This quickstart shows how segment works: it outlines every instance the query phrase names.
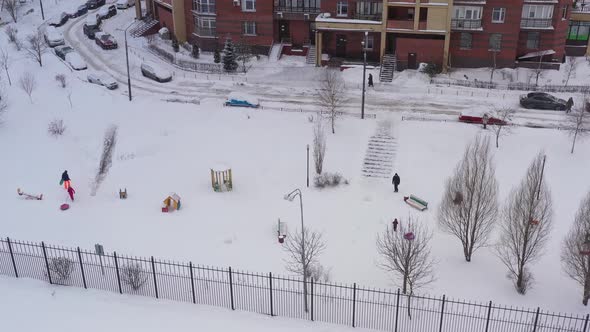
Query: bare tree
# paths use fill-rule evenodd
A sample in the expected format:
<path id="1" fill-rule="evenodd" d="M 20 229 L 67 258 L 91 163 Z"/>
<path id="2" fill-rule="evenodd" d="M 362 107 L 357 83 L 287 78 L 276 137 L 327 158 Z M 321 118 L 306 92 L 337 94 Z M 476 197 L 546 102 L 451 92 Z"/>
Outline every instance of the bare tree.
<path id="1" fill-rule="evenodd" d="M 566 59 L 567 60 L 565 65 L 566 79 L 563 86 L 567 86 L 572 75 L 575 77 L 575 70 L 577 66 L 577 57 L 571 56 L 567 56 Z"/>
<path id="2" fill-rule="evenodd" d="M 492 113 L 492 117 L 497 120 L 492 122 L 488 124 L 494 133 L 495 137 L 495 142 L 496 148 L 499 148 L 499 141 L 500 137 L 510 134 L 511 130 L 510 123 L 515 112 L 512 108 L 501 108 L 496 110 Z"/>
<path id="3" fill-rule="evenodd" d="M 74 267 L 74 262 L 70 259 L 66 257 L 57 257 L 49 259 L 49 270 L 51 274 L 52 282 L 56 284 L 66 285 L 73 271 Z"/>
<path id="4" fill-rule="evenodd" d="M 52 121 L 51 121 L 48 126 L 48 132 L 51 136 L 56 137 L 63 135 L 67 128 L 62 119 L 56 119 Z"/>
<path id="5" fill-rule="evenodd" d="M 4 0 L 5 7 L 11 17 L 15 23 L 17 23 L 18 15 L 18 10 L 20 5 L 19 0 Z"/>
<path id="6" fill-rule="evenodd" d="M 22 90 L 28 95 L 31 103 L 33 102 L 32 98 L 32 94 L 36 88 L 37 86 L 37 82 L 35 76 L 29 72 L 24 72 L 26 73 L 23 73 L 19 80 L 19 85 Z"/>
<path id="7" fill-rule="evenodd" d="M 553 220 L 553 215 L 551 194 L 543 179 L 545 156 L 539 153 L 530 165 L 524 178 L 519 185 L 511 191 L 503 210 L 500 239 L 496 249 L 500 259 L 508 269 L 509 277 L 513 280 L 517 293 L 524 294 L 532 285 L 533 277 L 528 266 L 541 257 L 544 248 L 551 232 Z"/>
<path id="8" fill-rule="evenodd" d="M 434 281 L 434 267 L 435 263 L 431 256 L 429 241 L 431 240 L 432 234 L 423 223 L 418 222 L 410 215 L 406 224 L 400 224 L 399 228 L 396 232 L 390 224 L 382 234 L 378 235 L 376 243 L 378 252 L 383 259 L 379 262 L 380 267 L 394 275 L 396 280 L 401 286 L 403 294 L 413 294 L 414 290 L 426 285 Z"/>
<path id="9" fill-rule="evenodd" d="M 129 263 L 128 265 L 124 266 L 120 269 L 121 271 L 121 280 L 130 287 L 131 287 L 133 291 L 137 291 L 147 282 L 148 278 L 147 274 L 139 263 Z"/>
<path id="10" fill-rule="evenodd" d="M 240 39 L 235 45 L 236 61 L 241 65 L 243 73 L 246 73 L 250 67 L 252 66 L 248 64 L 254 56 L 252 48 L 250 44 L 244 39 Z"/>
<path id="11" fill-rule="evenodd" d="M 335 134 L 335 123 L 340 114 L 339 109 L 346 103 L 345 85 L 339 71 L 332 69 L 326 69 L 324 72 L 317 95 L 320 106 L 323 111 L 327 113 L 331 123 L 332 133 Z"/>
<path id="12" fill-rule="evenodd" d="M 582 105 L 575 109 L 566 115 L 567 119 L 567 128 L 568 132 L 572 139 L 571 153 L 574 153 L 575 146 L 577 139 L 586 136 L 590 133 L 590 99 L 586 97 Z"/>
<path id="13" fill-rule="evenodd" d="M 288 256 L 286 260 L 286 269 L 291 272 L 302 276 L 305 281 L 312 276 L 313 266 L 318 266 L 318 256 L 325 250 L 326 246 L 322 238 L 322 234 L 304 227 L 303 235 L 299 229 L 292 233 L 290 231 L 286 238 L 286 241 L 283 247 Z M 305 311 L 308 312 L 307 297 L 307 283 L 304 281 L 304 290 L 303 288 L 304 297 Z"/>
<path id="14" fill-rule="evenodd" d="M 8 104 L 6 100 L 6 96 L 4 91 L 2 87 L 0 85 L 0 123 L 1 125 L 3 121 L 2 120 L 3 115 L 8 107 Z"/>
<path id="15" fill-rule="evenodd" d="M 55 79 L 58 83 L 60 87 L 65 88 L 67 85 L 67 80 L 65 75 L 63 74 L 57 74 L 55 77 Z"/>
<path id="16" fill-rule="evenodd" d="M 537 86 L 538 86 L 538 82 L 541 75 L 544 71 L 545 70 L 542 65 L 543 63 L 543 58 L 545 55 L 549 55 L 551 51 L 543 51 L 539 52 L 539 59 L 537 67 L 534 69 L 532 69 L 536 79 L 535 84 Z"/>
<path id="17" fill-rule="evenodd" d="M 497 218 L 498 210 L 498 186 L 495 175 L 495 170 L 490 149 L 489 138 L 482 138 L 478 137 L 466 147 L 463 158 L 456 167 L 453 175 L 447 180 L 442 200 L 438 210 L 438 221 L 442 230 L 457 237 L 462 244 L 464 256 L 467 262 L 471 261 L 474 252 L 488 243 L 489 237 Z"/>
<path id="18" fill-rule="evenodd" d="M 494 74 L 497 68 L 497 54 L 499 51 L 500 50 L 493 49 L 491 50 L 490 50 L 492 57 L 492 63 L 490 79 L 490 83 L 494 82 L 493 81 Z"/>
<path id="19" fill-rule="evenodd" d="M 112 125 L 106 132 L 103 143 L 103 149 L 99 165 L 95 179 L 92 185 L 91 194 L 93 196 L 95 196 L 98 189 L 103 180 L 105 179 L 112 164 L 112 157 L 117 141 L 117 134 L 118 130 L 117 126 Z"/>
<path id="20" fill-rule="evenodd" d="M 20 51 L 22 47 L 22 44 L 18 36 L 18 31 L 14 27 L 10 25 L 6 27 L 5 32 L 8 38 L 9 42 L 14 44 L 18 52 L 19 51 Z"/>
<path id="21" fill-rule="evenodd" d="M 320 119 L 317 120 L 314 126 L 313 133 L 313 152 L 315 169 L 317 174 L 322 174 L 323 165 L 326 149 L 326 137 L 323 125 Z"/>
<path id="22" fill-rule="evenodd" d="M 3 49 L 0 46 L 0 66 L 4 69 L 10 86 L 11 84 L 11 80 L 10 75 L 8 70 L 10 66 L 11 59 L 8 52 L 7 52 Z"/>
<path id="23" fill-rule="evenodd" d="M 44 39 L 43 35 L 41 31 L 38 31 L 35 33 L 27 36 L 28 47 L 25 48 L 31 58 L 38 62 L 41 68 L 43 64 L 42 59 L 43 54 L 47 51 L 47 45 Z"/>
<path id="24" fill-rule="evenodd" d="M 581 203 L 577 213 L 572 227 L 563 242 L 561 253 L 561 259 L 564 270 L 568 276 L 580 284 L 583 288 L 583 297 L 582 301 L 585 306 L 590 298 L 590 191 Z"/>

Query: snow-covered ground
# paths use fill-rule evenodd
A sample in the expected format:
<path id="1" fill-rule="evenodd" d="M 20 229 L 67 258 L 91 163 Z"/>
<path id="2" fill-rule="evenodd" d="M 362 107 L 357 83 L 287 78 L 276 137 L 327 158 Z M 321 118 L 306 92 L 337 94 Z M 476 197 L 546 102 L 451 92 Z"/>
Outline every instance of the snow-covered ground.
<path id="1" fill-rule="evenodd" d="M 66 332 L 84 331 L 89 332 L 120 331 L 137 331 L 150 332 L 196 330 L 215 332 L 240 331 L 254 331 L 258 332 L 275 331 L 295 332 L 300 331 L 313 332 L 352 331 L 352 328 L 329 324 L 267 316 L 212 307 L 157 300 L 143 297 L 120 295 L 98 291 L 51 286 L 38 281 L 0 277 L 0 292 L 2 296 L 0 303 L 0 313 L 4 331 L 29 331 Z M 360 328 L 353 331 L 368 331 Z"/>
<path id="2" fill-rule="evenodd" d="M 231 90 L 258 96 L 263 106 L 317 109 L 313 95 L 321 69 L 305 66 L 302 60 L 289 57 L 265 67 L 261 61 L 247 76 L 214 78 L 203 74 L 181 74 L 177 70 L 172 84 L 159 84 L 142 77 L 138 70 L 142 56 L 149 57 L 137 39 L 131 39 L 136 55 L 132 55 L 133 103 L 126 99 L 124 50 L 103 51 L 81 35 L 81 19 L 66 24 L 65 35 L 95 69 L 107 71 L 119 80 L 120 89 L 113 91 L 85 82 L 85 72 L 73 72 L 52 53 L 45 54 L 42 68 L 0 37 L 0 46 L 11 51 L 11 87 L 2 72 L 1 76 L 9 104 L 0 133 L 0 150 L 4 155 L 0 173 L 0 236 L 87 248 L 102 242 L 106 250 L 141 256 L 153 256 L 210 265 L 285 274 L 285 255 L 276 239 L 276 222 L 279 217 L 294 231 L 299 225 L 299 206 L 282 199 L 286 193 L 298 187 L 303 190 L 305 225 L 323 232 L 327 248 L 319 261 L 331 271 L 332 280 L 381 287 L 397 287 L 398 282 L 377 266 L 376 237 L 394 217 L 405 220 L 410 212 L 436 232 L 431 246 L 437 262 L 436 282 L 422 292 L 461 298 L 560 311 L 587 312 L 580 304 L 581 290 L 560 268 L 560 243 L 571 224 L 578 204 L 590 187 L 586 173 L 590 166 L 590 141 L 579 141 L 575 155 L 569 154 L 569 139 L 565 132 L 552 129 L 515 128 L 513 135 L 503 138 L 495 156 L 502 200 L 520 180 L 534 155 L 542 149 L 548 156 L 546 178 L 555 199 L 555 227 L 543 258 L 533 266 L 536 285 L 526 296 L 517 295 L 506 275 L 506 270 L 490 247 L 478 251 L 470 264 L 464 261 L 458 240 L 437 230 L 434 212 L 441 198 L 444 180 L 455 166 L 466 144 L 477 135 L 492 135 L 476 126 L 451 122 L 400 121 L 402 115 L 437 113 L 455 116 L 462 110 L 500 106 L 518 96 L 518 91 L 509 92 L 430 87 L 425 76 L 412 70 L 397 74 L 393 85 L 382 84 L 368 93 L 368 111 L 377 114 L 377 120 L 345 117 L 338 121 L 335 135 L 329 135 L 324 170 L 342 173 L 351 183 L 341 188 L 320 190 L 305 188 L 306 146 L 312 142 L 312 125 L 307 114 L 221 107 L 223 100 Z M 402 176 L 401 193 L 393 194 L 390 179 L 366 179 L 360 174 L 369 139 L 383 122 L 391 123 L 390 135 L 398 142 L 392 168 Z M 114 123 L 120 128 L 113 166 L 95 197 L 89 195 L 101 152 L 104 130 Z M 226 193 L 212 192 L 209 169 L 219 164 L 229 165 L 234 173 L 234 191 Z M 354 84 L 362 78 L 362 70 L 354 67 L 343 72 L 352 96 L 348 110 L 358 112 L 360 95 Z M 76 201 L 66 213 L 57 208 L 68 199 L 58 179 L 66 168 L 77 191 Z M 104 29 L 114 34 L 122 46 L 121 33 L 134 9 L 129 9 L 107 21 Z M 18 86 L 18 79 L 26 70 L 35 74 L 38 84 L 31 101 Z M 160 213 L 161 202 L 170 191 L 181 196 L 183 209 L 170 214 Z M 519 116 L 537 121 L 560 121 L 562 113 L 519 110 Z M 401 197 L 413 193 L 429 201 L 429 210 L 421 213 L 409 208 Z M 68 129 L 63 136 L 55 138 L 47 135 L 47 124 L 54 119 L 63 119 Z M 37 12 L 24 17 L 17 27 L 23 37 L 40 23 Z M 45 195 L 42 201 L 19 200 L 15 188 Z M 163 100 L 177 98 L 198 98 L 201 105 L 172 103 Z M 59 87 L 53 76 L 65 72 L 69 82 L 66 89 Z M 129 199 L 118 200 L 118 189 L 127 187 Z M 56 13 L 64 0 L 46 10 Z"/>

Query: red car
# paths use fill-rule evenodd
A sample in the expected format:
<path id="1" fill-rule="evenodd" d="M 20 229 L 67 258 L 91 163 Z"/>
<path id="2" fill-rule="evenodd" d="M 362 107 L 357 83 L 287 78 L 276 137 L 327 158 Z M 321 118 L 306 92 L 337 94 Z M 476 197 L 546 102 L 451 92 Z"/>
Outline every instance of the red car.
<path id="1" fill-rule="evenodd" d="M 95 41 L 97 45 L 98 45 L 103 49 L 115 49 L 119 46 L 113 36 L 107 33 L 101 32 L 96 32 L 95 35 Z"/>
<path id="2" fill-rule="evenodd" d="M 483 119 L 486 114 L 482 115 L 465 114 L 461 114 L 459 117 L 459 121 L 461 122 L 479 124 L 483 124 Z M 504 125 L 508 124 L 506 122 L 496 118 L 492 117 L 488 117 L 487 122 L 488 125 L 493 125 L 497 124 Z"/>

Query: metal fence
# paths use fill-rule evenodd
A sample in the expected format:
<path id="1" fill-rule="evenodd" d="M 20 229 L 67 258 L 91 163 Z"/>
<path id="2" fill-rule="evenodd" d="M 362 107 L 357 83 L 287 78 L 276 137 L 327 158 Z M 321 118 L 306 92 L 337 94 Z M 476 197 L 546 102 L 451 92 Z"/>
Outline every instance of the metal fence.
<path id="1" fill-rule="evenodd" d="M 580 93 L 590 93 L 590 86 L 577 86 L 547 85 L 538 85 L 518 82 L 503 84 L 493 82 L 476 80 L 472 81 L 466 80 L 458 80 L 450 79 L 432 78 L 430 82 L 432 84 L 452 86 L 458 86 L 474 88 L 494 89 L 505 90 L 537 91 L 546 92 Z"/>
<path id="2" fill-rule="evenodd" d="M 223 68 L 221 64 L 213 63 L 201 63 L 179 59 L 174 54 L 167 51 L 161 48 L 154 44 L 148 44 L 146 48 L 147 50 L 158 57 L 179 68 L 180 69 L 194 72 L 205 73 L 214 73 L 219 74 L 224 73 Z M 240 71 L 242 67 L 238 68 Z"/>
<path id="3" fill-rule="evenodd" d="M 0 239 L 0 275 L 38 279 L 54 284 L 99 289 L 108 291 L 223 307 L 234 310 L 242 310 L 273 316 L 282 316 L 386 331 L 447 332 L 587 332 L 589 315 L 557 314 L 538 309 L 530 310 L 503 306 L 492 303 L 475 303 L 443 297 L 410 296 L 394 291 L 333 283 L 308 282 L 308 312 L 304 311 L 303 284 L 302 279 L 234 270 L 230 268 L 216 268 L 149 258 L 133 257 L 112 253 L 99 254 L 86 250 L 67 248 L 40 243 L 16 241 L 7 239 Z"/>

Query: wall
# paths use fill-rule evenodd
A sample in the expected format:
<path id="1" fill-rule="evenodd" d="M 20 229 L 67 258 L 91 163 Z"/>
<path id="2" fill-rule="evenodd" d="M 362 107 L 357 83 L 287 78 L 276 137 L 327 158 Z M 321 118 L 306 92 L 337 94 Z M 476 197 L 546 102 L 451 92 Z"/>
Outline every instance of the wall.
<path id="1" fill-rule="evenodd" d="M 346 45 L 346 58 L 359 60 L 363 58 L 363 52 L 361 42 L 364 38 L 364 34 L 361 32 L 350 32 L 342 31 L 335 32 L 322 32 L 323 37 L 322 47 L 323 45 L 322 53 L 326 53 L 334 57 L 336 53 L 336 35 L 345 35 L 347 40 Z M 377 62 L 380 61 L 380 39 L 381 41 L 380 33 L 368 33 L 373 36 L 374 40 L 373 50 L 367 50 L 367 61 Z"/>
<path id="2" fill-rule="evenodd" d="M 404 69 L 407 65 L 408 57 L 408 53 L 417 53 L 417 63 L 424 62 L 437 64 L 441 69 L 442 67 L 444 52 L 444 39 L 430 39 L 413 35 L 400 35 L 395 38 L 396 52 L 396 56 L 398 61 Z"/>
<path id="3" fill-rule="evenodd" d="M 447 8 L 428 7 L 427 22 L 426 30 L 439 30 L 446 31 L 447 27 Z"/>
<path id="4" fill-rule="evenodd" d="M 156 13 L 156 17 L 158 18 L 161 27 L 167 27 L 173 33 L 174 23 L 172 14 L 172 10 L 168 8 L 162 6 L 156 3 L 155 5 Z"/>
<path id="5" fill-rule="evenodd" d="M 259 53 L 267 53 L 273 42 L 273 2 L 268 0 L 256 1 L 256 12 L 242 12 L 241 6 L 234 6 L 233 1 L 228 0 L 216 1 L 217 13 L 216 28 L 219 46 L 222 47 L 226 37 L 229 36 L 235 41 L 243 38 L 244 41 L 254 46 Z M 256 21 L 256 36 L 246 36 L 242 35 L 242 25 L 244 21 Z"/>

